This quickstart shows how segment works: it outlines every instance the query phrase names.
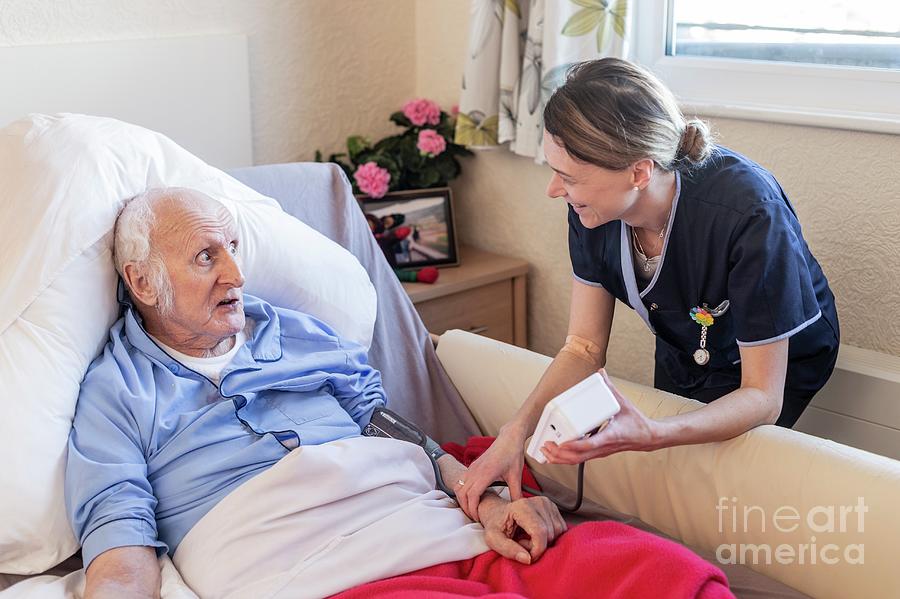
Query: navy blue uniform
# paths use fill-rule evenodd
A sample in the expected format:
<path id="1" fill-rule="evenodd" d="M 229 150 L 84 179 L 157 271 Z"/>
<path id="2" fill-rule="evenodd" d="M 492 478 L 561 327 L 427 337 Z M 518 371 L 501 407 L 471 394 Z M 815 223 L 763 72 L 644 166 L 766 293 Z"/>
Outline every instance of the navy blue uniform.
<path id="1" fill-rule="evenodd" d="M 677 189 L 658 271 L 646 286 L 640 290 L 634 273 L 629 226 L 618 220 L 587 230 L 569 207 L 569 248 L 575 277 L 583 283 L 603 287 L 619 300 L 635 309 L 656 336 L 655 387 L 707 403 L 740 387 L 741 374 L 739 345 L 761 345 L 790 337 L 784 404 L 778 424 L 792 427 L 815 393 L 824 385 L 834 368 L 839 344 L 839 328 L 833 295 L 822 270 L 803 239 L 797 215 L 776 179 L 761 166 L 730 150 L 718 147 L 707 162 L 687 173 L 677 173 Z M 700 326 L 690 316 L 691 307 L 716 308 L 728 299 L 730 308 L 707 329 L 707 345 L 711 357 L 705 365 L 696 364 L 692 354 L 700 347 Z"/>

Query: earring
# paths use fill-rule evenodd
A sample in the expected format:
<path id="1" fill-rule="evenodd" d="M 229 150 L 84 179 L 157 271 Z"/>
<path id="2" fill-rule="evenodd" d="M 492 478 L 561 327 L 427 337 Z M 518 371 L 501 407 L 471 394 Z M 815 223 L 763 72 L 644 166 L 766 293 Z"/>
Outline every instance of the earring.
<path id="1" fill-rule="evenodd" d="M 639 187 L 638 186 L 634 186 L 632 190 L 636 192 L 639 191 Z"/>

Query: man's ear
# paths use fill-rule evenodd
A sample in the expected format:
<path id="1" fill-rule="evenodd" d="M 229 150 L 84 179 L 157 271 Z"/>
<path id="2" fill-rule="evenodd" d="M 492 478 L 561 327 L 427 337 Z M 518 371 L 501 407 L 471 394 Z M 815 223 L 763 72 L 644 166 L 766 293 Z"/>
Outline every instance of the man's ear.
<path id="1" fill-rule="evenodd" d="M 646 188 L 649 184 L 653 174 L 655 167 L 654 161 L 648 158 L 637 161 L 632 168 L 632 185 L 642 189 Z"/>
<path id="2" fill-rule="evenodd" d="M 158 293 L 146 275 L 143 269 L 133 262 L 129 262 L 124 265 L 123 270 L 123 278 L 133 298 L 143 304 L 149 306 L 156 306 L 158 299 Z"/>

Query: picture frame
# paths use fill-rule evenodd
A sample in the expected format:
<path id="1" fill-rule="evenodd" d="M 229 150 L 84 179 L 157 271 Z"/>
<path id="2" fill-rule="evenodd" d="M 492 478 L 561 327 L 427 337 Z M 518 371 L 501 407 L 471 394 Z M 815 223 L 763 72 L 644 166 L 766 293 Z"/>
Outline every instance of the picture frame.
<path id="1" fill-rule="evenodd" d="M 381 248 L 392 267 L 399 269 L 419 268 L 429 266 L 442 267 L 459 266 L 459 257 L 453 210 L 452 193 L 449 187 L 391 192 L 377 199 L 366 196 L 357 196 L 358 201 Z"/>

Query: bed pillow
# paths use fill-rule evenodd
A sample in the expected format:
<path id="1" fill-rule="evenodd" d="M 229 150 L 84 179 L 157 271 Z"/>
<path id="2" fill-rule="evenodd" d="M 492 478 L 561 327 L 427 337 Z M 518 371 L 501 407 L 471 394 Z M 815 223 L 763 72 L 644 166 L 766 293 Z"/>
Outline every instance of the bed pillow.
<path id="1" fill-rule="evenodd" d="M 359 261 L 343 248 L 281 210 L 278 204 L 201 161 L 162 135 L 112 119 L 66 114 L 62 115 L 33 115 L 0 129 L 0 285 L 0 485 L 0 572 L 17 574 L 40 573 L 71 555 L 78 547 L 65 515 L 63 488 L 65 450 L 80 383 L 87 368 L 106 342 L 109 328 L 119 315 L 115 299 L 116 277 L 111 256 L 113 223 L 124 201 L 152 187 L 177 186 L 196 188 L 227 206 L 239 224 L 247 292 L 281 306 L 298 309 L 322 319 L 344 336 L 368 347 L 371 342 L 376 310 L 375 290 Z M 327 189 L 309 200 L 328 202 Z"/>

